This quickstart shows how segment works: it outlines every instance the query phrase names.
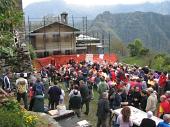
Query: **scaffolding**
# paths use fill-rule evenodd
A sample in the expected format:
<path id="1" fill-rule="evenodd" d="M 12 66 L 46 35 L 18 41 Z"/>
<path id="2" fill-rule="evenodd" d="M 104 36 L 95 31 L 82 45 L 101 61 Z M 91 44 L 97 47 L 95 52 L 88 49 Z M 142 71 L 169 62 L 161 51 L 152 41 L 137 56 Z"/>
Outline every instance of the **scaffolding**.
<path id="1" fill-rule="evenodd" d="M 77 50 L 75 37 L 76 37 L 81 34 L 85 36 L 84 37 L 88 35 L 94 38 L 98 38 L 101 40 L 102 44 L 99 48 L 100 48 L 100 52 L 97 53 L 103 54 L 105 53 L 105 49 L 109 46 L 109 50 L 106 51 L 110 53 L 110 39 L 107 39 L 106 38 L 106 33 L 101 35 L 97 32 L 97 33 L 92 32 L 91 34 L 88 30 L 89 28 L 88 24 L 88 20 L 87 16 L 85 17 L 78 17 L 70 16 L 72 17 L 67 17 L 67 20 L 63 20 L 61 16 L 52 17 L 34 18 L 28 17 L 26 21 L 25 26 L 26 36 L 29 43 L 32 44 L 36 51 L 38 55 L 39 53 L 38 57 L 42 57 L 50 55 L 72 54 L 78 53 L 77 52 Z M 43 40 L 43 46 L 41 46 L 41 50 L 36 47 L 33 42 L 35 36 L 42 36 Z M 86 47 L 86 48 L 84 52 L 80 52 L 84 54 L 85 53 L 92 54 L 94 53 L 92 47 L 93 44 L 89 41 L 90 43 L 90 47 L 88 43 L 85 47 Z M 57 28 L 54 29 L 56 30 L 50 31 L 46 27 L 56 22 L 58 24 Z M 63 31 L 62 27 L 66 26 L 73 29 L 74 30 L 70 31 Z M 52 39 L 53 37 L 51 44 L 53 44 L 51 47 L 53 48 L 49 48 L 49 38 L 48 39 L 49 35 Z M 77 29 L 81 31 L 76 31 L 74 29 Z M 90 48 L 88 49 L 87 49 L 87 45 Z M 64 21 L 68 22 L 66 23 L 62 22 Z M 66 41 L 69 41 L 69 43 L 66 43 Z M 41 31 L 37 31 L 40 29 L 41 29 Z M 109 33 L 109 38 L 110 38 L 110 34 Z M 68 48 L 63 48 L 63 47 L 67 47 Z M 69 40 L 66 38 L 70 38 Z M 65 39 L 65 40 L 63 39 L 64 37 Z M 102 49 L 102 53 L 101 51 Z M 43 55 L 42 53 L 43 51 Z"/>

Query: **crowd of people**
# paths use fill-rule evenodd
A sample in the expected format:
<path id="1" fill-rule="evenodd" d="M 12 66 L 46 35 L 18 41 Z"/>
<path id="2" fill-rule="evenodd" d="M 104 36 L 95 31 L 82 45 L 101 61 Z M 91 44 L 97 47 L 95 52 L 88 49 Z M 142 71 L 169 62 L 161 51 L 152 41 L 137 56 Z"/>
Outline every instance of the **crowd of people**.
<path id="1" fill-rule="evenodd" d="M 73 60 L 70 60 L 68 64 L 62 65 L 50 65 L 43 67 L 39 73 L 35 72 L 30 74 L 26 79 L 23 73 L 20 73 L 20 75 L 17 79 L 14 86 L 15 86 L 17 99 L 20 103 L 22 97 L 24 103 L 24 107 L 31 111 L 34 104 L 36 94 L 37 95 L 41 95 L 48 98 L 49 102 L 48 107 L 49 110 L 54 109 L 60 104 L 64 103 L 65 92 L 69 92 L 69 101 L 68 107 L 74 111 L 78 117 L 81 117 L 81 109 L 85 104 L 86 108 L 84 114 L 88 116 L 90 108 L 90 103 L 95 98 L 94 91 L 97 91 L 98 95 L 97 114 L 97 127 L 107 127 L 107 122 L 108 114 L 114 110 L 123 107 L 120 116 L 118 116 L 114 126 L 125 127 L 129 127 L 133 126 L 132 120 L 130 118 L 131 112 L 128 106 L 132 106 L 141 110 L 148 113 L 148 118 L 144 119 L 141 123 L 141 127 L 156 127 L 154 121 L 151 122 L 149 121 L 152 115 L 162 118 L 165 122 L 157 124 L 157 127 L 165 127 L 169 127 L 170 117 L 170 75 L 166 72 L 160 72 L 149 69 L 147 66 L 143 67 L 140 67 L 136 65 L 130 65 L 119 63 L 108 63 L 107 61 L 99 62 L 84 62 L 77 63 Z M 12 73 L 8 71 L 3 79 L 3 89 L 8 92 L 10 92 L 12 87 L 11 81 Z M 62 84 L 64 84 L 65 90 L 64 92 Z M 27 96 L 29 96 L 29 106 L 28 103 Z M 150 122 L 153 126 L 147 126 Z"/>

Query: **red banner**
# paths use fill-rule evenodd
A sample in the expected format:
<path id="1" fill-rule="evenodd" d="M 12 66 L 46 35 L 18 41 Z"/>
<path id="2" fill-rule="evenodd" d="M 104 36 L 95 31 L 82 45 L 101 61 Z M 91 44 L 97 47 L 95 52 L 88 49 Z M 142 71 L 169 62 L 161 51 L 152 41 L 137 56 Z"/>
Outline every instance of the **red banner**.
<path id="1" fill-rule="evenodd" d="M 50 64 L 56 65 L 60 64 L 61 65 L 66 64 L 68 63 L 70 59 L 74 59 L 76 63 L 77 62 L 80 62 L 85 60 L 86 58 L 86 54 L 77 54 L 75 55 L 56 55 L 48 57 L 42 58 L 40 58 L 33 60 L 33 64 L 36 70 L 38 71 L 44 66 L 46 66 Z M 116 54 L 104 54 L 102 57 L 102 59 L 99 54 L 93 54 L 93 62 L 97 62 L 102 63 L 100 62 L 106 61 L 110 63 L 114 63 L 114 62 L 118 61 L 118 58 Z"/>

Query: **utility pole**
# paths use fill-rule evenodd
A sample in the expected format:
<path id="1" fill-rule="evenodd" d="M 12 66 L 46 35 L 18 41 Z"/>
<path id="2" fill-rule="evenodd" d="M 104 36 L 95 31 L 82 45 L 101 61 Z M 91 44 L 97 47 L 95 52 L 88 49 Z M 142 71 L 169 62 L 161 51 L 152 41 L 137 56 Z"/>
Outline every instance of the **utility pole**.
<path id="1" fill-rule="evenodd" d="M 110 49 L 111 51 L 110 46 L 111 46 L 110 43 L 110 31 L 109 34 L 109 57 L 111 52 Z"/>
<path id="2" fill-rule="evenodd" d="M 29 37 L 28 38 L 29 40 L 28 40 L 30 44 L 30 37 L 31 26 L 31 22 L 29 21 L 30 19 L 28 15 L 28 35 Z"/>
<path id="3" fill-rule="evenodd" d="M 104 33 L 102 33 L 102 44 L 103 48 L 102 46 L 103 50 L 103 55 L 104 53 L 104 46 L 105 48 L 104 41 Z"/>
<path id="4" fill-rule="evenodd" d="M 46 47 L 46 36 L 45 23 L 45 17 L 44 15 L 43 22 L 43 33 L 44 31 L 43 36 L 44 48 L 45 52 L 44 50 L 44 56 L 46 57 L 47 56 Z"/>
<path id="5" fill-rule="evenodd" d="M 87 16 L 85 17 L 86 21 L 86 37 L 87 35 Z"/>
<path id="6" fill-rule="evenodd" d="M 73 42 L 74 32 L 74 30 L 73 31 L 72 35 L 71 39 L 72 37 L 72 42 L 71 43 L 73 46 L 71 46 L 71 48 L 72 50 L 72 47 L 75 49 L 73 49 L 75 54 L 76 50 L 76 43 Z M 72 16 L 72 21 L 73 25 L 72 23 L 74 29 L 74 19 L 73 14 Z"/>

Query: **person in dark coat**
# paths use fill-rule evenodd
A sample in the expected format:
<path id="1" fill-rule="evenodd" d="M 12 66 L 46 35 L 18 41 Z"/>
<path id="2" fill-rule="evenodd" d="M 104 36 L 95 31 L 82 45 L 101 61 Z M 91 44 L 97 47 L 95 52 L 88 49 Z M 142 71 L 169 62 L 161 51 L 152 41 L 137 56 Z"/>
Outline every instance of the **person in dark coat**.
<path id="1" fill-rule="evenodd" d="M 113 86 L 111 87 L 110 87 L 108 95 L 109 105 L 112 110 L 114 108 L 113 104 L 115 97 L 115 90 Z"/>
<path id="2" fill-rule="evenodd" d="M 86 111 L 83 113 L 86 115 L 88 115 L 89 111 L 89 107 L 90 99 L 88 86 L 85 84 L 83 80 L 81 80 L 79 84 L 80 84 L 80 91 L 82 98 L 82 108 L 85 103 L 86 107 Z"/>
<path id="3" fill-rule="evenodd" d="M 153 114 L 150 110 L 149 112 L 148 110 L 147 115 L 148 118 L 144 118 L 141 123 L 140 126 L 141 127 L 156 127 L 156 125 L 155 121 L 150 118 L 154 115 Z"/>
<path id="4" fill-rule="evenodd" d="M 109 111 L 110 111 L 108 98 L 108 94 L 109 93 L 105 92 L 102 94 L 102 98 L 99 100 L 97 110 L 97 114 L 96 114 L 98 118 L 97 125 L 97 127 L 101 127 L 100 126 L 104 127 L 108 127 L 108 125 L 107 120 Z"/>
<path id="5" fill-rule="evenodd" d="M 116 91 L 115 98 L 113 101 L 113 109 L 117 109 L 121 107 L 122 97 L 121 98 L 122 90 L 123 89 L 119 89 Z"/>
<path id="6" fill-rule="evenodd" d="M 137 108 L 139 108 L 140 98 L 141 100 L 141 95 L 139 89 L 139 87 L 135 87 L 135 90 L 132 96 L 132 101 L 131 105 Z"/>
<path id="7" fill-rule="evenodd" d="M 73 93 L 74 94 L 70 97 L 69 104 L 69 109 L 75 110 L 74 111 L 75 113 L 79 118 L 81 115 L 80 116 L 81 112 L 80 111 L 81 107 L 82 99 L 80 95 L 78 95 L 78 90 L 74 90 Z"/>
<path id="8" fill-rule="evenodd" d="M 170 74 L 168 74 L 168 80 L 166 82 L 165 89 L 164 87 L 164 92 L 169 91 L 170 91 Z"/>
<path id="9" fill-rule="evenodd" d="M 140 107 L 142 111 L 146 111 L 145 108 L 146 110 L 147 98 L 147 92 L 144 90 L 142 90 L 141 93 L 140 106 Z"/>
<path id="10" fill-rule="evenodd" d="M 32 90 L 33 94 L 33 96 L 31 100 L 30 101 L 29 110 L 32 111 L 32 109 L 35 103 L 35 99 L 37 95 L 39 95 L 43 97 L 44 97 L 44 93 L 45 89 L 44 90 L 44 85 L 41 80 L 41 77 L 37 77 L 37 79 L 34 85 L 33 86 Z"/>
<path id="11" fill-rule="evenodd" d="M 61 89 L 56 85 L 54 85 L 50 87 L 48 92 L 49 96 L 49 108 L 53 110 L 53 108 L 54 110 L 59 103 L 61 93 L 62 95 Z"/>

